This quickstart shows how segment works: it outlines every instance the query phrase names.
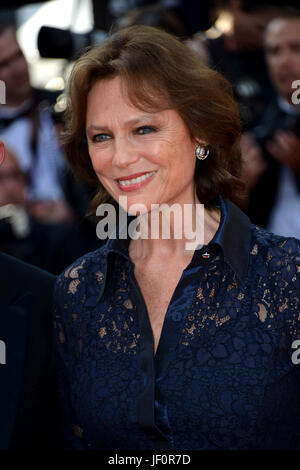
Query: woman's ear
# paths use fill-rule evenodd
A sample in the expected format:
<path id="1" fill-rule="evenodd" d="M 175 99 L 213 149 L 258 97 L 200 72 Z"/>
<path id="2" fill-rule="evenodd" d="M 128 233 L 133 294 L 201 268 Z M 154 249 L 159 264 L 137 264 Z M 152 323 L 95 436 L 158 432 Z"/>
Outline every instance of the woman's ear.
<path id="1" fill-rule="evenodd" d="M 4 159 L 5 155 L 5 150 L 4 145 L 2 141 L 0 141 L 0 165 L 1 165 Z"/>

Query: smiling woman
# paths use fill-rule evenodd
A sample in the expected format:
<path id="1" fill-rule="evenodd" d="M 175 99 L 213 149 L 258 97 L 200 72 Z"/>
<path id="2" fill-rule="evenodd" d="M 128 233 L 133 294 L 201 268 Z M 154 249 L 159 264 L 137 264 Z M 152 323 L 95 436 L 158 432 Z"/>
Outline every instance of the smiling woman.
<path id="1" fill-rule="evenodd" d="M 126 97 L 126 105 L 133 115 L 133 107 L 138 117 L 144 115 L 144 120 L 136 128 L 139 134 L 149 134 L 155 130 L 155 119 L 165 120 L 162 132 L 166 132 L 170 110 L 178 112 L 177 121 L 180 117 L 185 130 L 191 139 L 209 143 L 211 158 L 202 162 L 196 161 L 194 174 L 198 199 L 208 207 L 219 193 L 237 202 L 243 196 L 243 185 L 239 177 L 241 163 L 239 147 L 237 141 L 241 132 L 239 113 L 228 82 L 218 73 L 210 69 L 200 62 L 197 56 L 184 45 L 165 32 L 148 27 L 132 27 L 119 32 L 115 38 L 89 51 L 76 62 L 71 75 L 68 92 L 69 104 L 67 111 L 67 131 L 64 138 L 65 151 L 72 168 L 80 177 L 98 186 L 97 193 L 92 206 L 93 210 L 101 202 L 114 202 L 114 199 L 94 172 L 86 139 L 87 109 L 90 117 L 92 110 L 100 115 L 99 105 L 105 93 L 104 88 L 110 88 L 107 82 L 115 77 L 119 87 L 118 93 L 112 114 L 119 112 L 117 99 Z M 97 140 L 109 139 L 109 133 L 102 134 L 93 138 Z M 88 126 L 102 123 L 89 122 Z M 101 113 L 105 105 L 101 105 Z M 172 133 L 171 127 L 167 132 Z M 160 117 L 159 112 L 164 112 Z"/>
<path id="2" fill-rule="evenodd" d="M 194 150 L 197 140 L 191 138 L 185 123 L 177 112 L 171 109 L 147 114 L 130 104 L 124 95 L 124 84 L 119 76 L 109 80 L 101 81 L 95 84 L 88 95 L 86 120 L 89 152 L 94 171 L 105 190 L 117 201 L 125 191 L 128 198 L 128 207 L 142 202 L 149 212 L 151 204 L 193 203 L 194 183 L 193 179 L 195 164 Z M 99 123 L 107 123 L 104 127 Z"/>
<path id="3" fill-rule="evenodd" d="M 253 225 L 234 203 L 241 196 L 239 139 L 240 119 L 229 85 L 221 75 L 203 65 L 193 53 L 173 36 L 154 28 L 137 25 L 116 33 L 103 44 L 88 51 L 76 62 L 69 83 L 65 148 L 69 162 L 78 176 L 94 182 L 97 188 L 93 206 L 106 210 L 108 202 L 126 209 L 129 215 L 134 216 L 133 206 L 139 208 L 138 222 L 150 227 L 158 220 L 158 232 L 152 237 L 129 237 L 126 223 L 97 251 L 84 255 L 59 276 L 56 284 L 54 317 L 56 361 L 64 420 L 63 433 L 65 447 L 79 449 L 148 449 L 152 450 L 231 449 L 274 449 L 299 447 L 299 371 L 291 359 L 293 343 L 299 339 L 300 244 L 298 240 L 278 237 Z M 175 218 L 180 214 L 186 214 L 196 234 L 203 233 L 203 243 L 188 249 L 186 243 L 190 232 L 176 230 L 185 223 Z M 164 237 L 163 224 L 168 221 L 168 236 Z M 204 218 L 199 218 L 199 206 Z"/>

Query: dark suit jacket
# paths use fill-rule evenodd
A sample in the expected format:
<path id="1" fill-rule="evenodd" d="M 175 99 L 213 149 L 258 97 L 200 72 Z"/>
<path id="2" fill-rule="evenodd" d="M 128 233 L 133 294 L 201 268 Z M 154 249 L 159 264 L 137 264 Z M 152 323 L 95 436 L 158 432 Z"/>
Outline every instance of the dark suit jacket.
<path id="1" fill-rule="evenodd" d="M 0 355 L 0 449 L 30 449 L 55 447 L 58 415 L 56 404 L 56 388 L 53 376 L 51 320 L 52 292 L 55 277 L 44 271 L 4 254 L 0 252 L 0 337 L 2 348 L 2 355 Z M 6 355 L 4 364 L 3 349 L 4 343 Z"/>

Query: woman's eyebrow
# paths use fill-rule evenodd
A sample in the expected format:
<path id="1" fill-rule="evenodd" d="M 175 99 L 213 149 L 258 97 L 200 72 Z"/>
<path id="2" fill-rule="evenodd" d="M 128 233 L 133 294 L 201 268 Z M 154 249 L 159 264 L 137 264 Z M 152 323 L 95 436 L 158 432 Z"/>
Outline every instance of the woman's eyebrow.
<path id="1" fill-rule="evenodd" d="M 110 129 L 106 126 L 102 126 L 91 124 L 87 127 L 86 131 L 87 130 L 88 131 L 92 130 L 99 131 L 107 131 Z"/>
<path id="2" fill-rule="evenodd" d="M 129 125 L 133 125 L 137 124 L 142 121 L 146 121 L 145 120 L 149 121 L 158 116 L 155 115 L 157 114 L 148 114 L 141 115 L 137 117 L 130 119 L 124 122 L 125 127 L 126 126 Z M 102 131 L 108 131 L 109 129 L 109 127 L 100 125 L 91 124 L 87 127 L 87 131 L 91 130 Z"/>
<path id="3" fill-rule="evenodd" d="M 133 118 L 125 122 L 126 125 L 132 125 L 139 123 L 140 121 L 151 120 L 158 116 L 155 114 L 148 114 L 150 113 L 142 115 L 141 115 L 135 118 Z"/>

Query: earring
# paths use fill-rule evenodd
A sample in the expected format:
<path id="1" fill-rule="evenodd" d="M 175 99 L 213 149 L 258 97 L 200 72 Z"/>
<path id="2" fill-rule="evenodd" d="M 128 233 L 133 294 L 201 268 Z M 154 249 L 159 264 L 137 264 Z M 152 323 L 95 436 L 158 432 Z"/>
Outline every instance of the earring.
<path id="1" fill-rule="evenodd" d="M 202 144 L 197 144 L 195 150 L 195 154 L 196 158 L 200 160 L 204 160 L 208 157 L 209 153 L 209 150 L 206 145 Z"/>

